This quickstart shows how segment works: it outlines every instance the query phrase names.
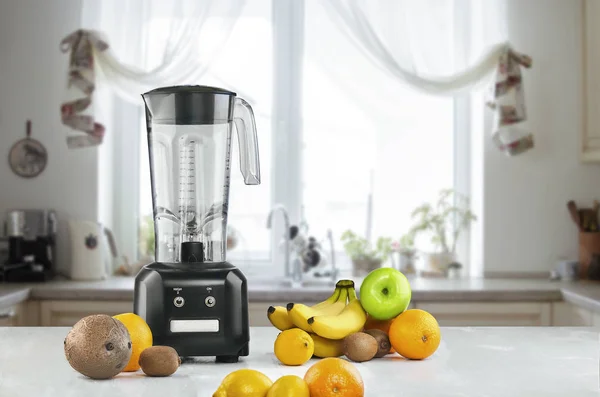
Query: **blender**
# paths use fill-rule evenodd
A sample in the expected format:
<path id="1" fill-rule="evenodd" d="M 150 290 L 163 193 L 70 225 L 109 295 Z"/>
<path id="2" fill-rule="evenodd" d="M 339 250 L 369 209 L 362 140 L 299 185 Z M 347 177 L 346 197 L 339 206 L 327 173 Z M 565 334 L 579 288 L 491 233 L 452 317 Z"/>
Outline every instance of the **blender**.
<path id="1" fill-rule="evenodd" d="M 249 104 L 234 93 L 220 88 L 204 86 L 174 86 L 155 89 L 142 95 L 145 103 L 152 193 L 155 239 L 155 261 L 141 269 L 135 280 L 134 312 L 144 318 L 152 331 L 154 344 L 172 346 L 182 357 L 215 356 L 218 362 L 237 362 L 239 357 L 248 355 L 249 332 L 247 282 L 242 272 L 226 260 L 227 222 L 230 179 L 232 128 L 234 124 L 238 135 L 241 173 L 247 186 L 260 184 L 258 146 L 253 111 Z"/>

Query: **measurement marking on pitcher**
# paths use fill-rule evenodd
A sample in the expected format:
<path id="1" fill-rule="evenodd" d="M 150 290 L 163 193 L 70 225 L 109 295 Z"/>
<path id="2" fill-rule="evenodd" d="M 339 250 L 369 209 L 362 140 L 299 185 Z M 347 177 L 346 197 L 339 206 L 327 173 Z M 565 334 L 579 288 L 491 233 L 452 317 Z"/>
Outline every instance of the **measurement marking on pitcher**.
<path id="1" fill-rule="evenodd" d="M 196 193 L 196 166 L 195 162 L 196 156 L 196 141 L 194 138 L 187 141 L 188 137 L 181 137 L 179 173 L 179 211 L 182 224 L 185 225 L 187 239 L 193 239 L 197 231 L 197 222 Z"/>

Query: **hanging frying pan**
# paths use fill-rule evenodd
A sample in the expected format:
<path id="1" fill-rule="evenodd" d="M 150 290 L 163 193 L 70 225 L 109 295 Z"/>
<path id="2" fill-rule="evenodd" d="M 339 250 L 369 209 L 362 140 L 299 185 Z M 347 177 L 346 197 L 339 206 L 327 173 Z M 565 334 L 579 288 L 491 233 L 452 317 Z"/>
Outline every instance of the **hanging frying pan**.
<path id="1" fill-rule="evenodd" d="M 32 178 L 37 176 L 43 172 L 46 167 L 48 158 L 46 149 L 40 142 L 32 138 L 31 137 L 31 121 L 27 119 L 26 126 L 26 137 L 16 142 L 12 147 L 9 153 L 9 165 L 14 173 L 24 178 Z"/>

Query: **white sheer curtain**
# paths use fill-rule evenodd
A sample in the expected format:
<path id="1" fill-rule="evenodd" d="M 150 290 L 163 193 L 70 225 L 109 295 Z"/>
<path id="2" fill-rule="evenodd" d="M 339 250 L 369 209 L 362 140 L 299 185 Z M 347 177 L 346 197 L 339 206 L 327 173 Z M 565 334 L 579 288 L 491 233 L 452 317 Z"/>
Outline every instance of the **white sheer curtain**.
<path id="1" fill-rule="evenodd" d="M 465 68 L 457 69 L 452 51 L 449 51 L 448 42 L 454 38 L 452 22 L 445 17 L 449 7 L 455 9 L 460 6 L 469 7 L 469 1 L 435 0 L 326 0 L 323 4 L 334 25 L 344 33 L 348 40 L 358 47 L 372 63 L 381 69 L 403 82 L 418 90 L 437 95 L 454 95 L 472 90 L 478 84 L 488 81 L 492 74 L 497 69 L 499 57 L 511 47 L 505 42 L 494 43 L 476 61 L 472 62 Z"/>
<path id="2" fill-rule="evenodd" d="M 245 4 L 245 0 L 104 0 L 83 0 L 83 20 L 84 28 L 98 31 L 105 35 L 110 47 L 107 51 L 95 51 L 95 58 L 98 80 L 106 83 L 122 97 L 132 102 L 139 103 L 141 94 L 157 87 L 181 84 L 194 84 L 204 75 L 229 38 Z M 152 54 L 161 56 L 148 59 L 148 47 L 152 47 Z M 213 28 L 218 24 L 218 29 Z"/>
<path id="3" fill-rule="evenodd" d="M 411 225 L 410 212 L 425 200 L 436 195 L 438 189 L 454 186 L 454 105 L 452 97 L 434 95 L 414 89 L 378 65 L 368 50 L 357 42 L 337 19 L 332 23 L 329 1 L 305 2 L 305 39 L 303 125 L 304 154 L 303 158 L 304 202 L 309 225 L 320 236 L 331 227 L 337 240 L 344 230 L 350 229 L 364 236 L 371 236 L 373 241 L 380 236 L 400 237 Z M 415 50 L 405 56 L 412 59 L 413 55 L 432 75 L 453 64 L 459 47 L 454 35 L 454 7 L 452 1 L 445 1 L 443 7 L 430 9 L 429 15 L 436 23 L 414 15 L 424 26 L 415 21 L 414 26 L 404 26 L 393 11 L 395 1 L 379 2 L 374 0 L 367 5 L 377 6 L 370 12 L 379 21 L 377 25 L 387 37 L 396 38 L 385 44 Z M 336 247 L 342 250 L 342 245 L 338 239 Z M 429 248 L 426 240 L 422 249 Z"/>
<path id="4" fill-rule="evenodd" d="M 347 227 L 363 235 L 400 237 L 411 225 L 410 212 L 417 206 L 436 197 L 438 189 L 461 186 L 458 178 L 467 178 L 468 171 L 458 167 L 471 153 L 461 144 L 470 138 L 467 127 L 456 118 L 456 104 L 453 95 L 490 83 L 507 38 L 500 1 L 440 0 L 368 0 L 349 3 L 336 0 L 307 2 L 305 12 L 305 50 L 303 96 L 304 134 L 303 164 L 304 202 L 310 227 L 321 232 L 332 226 L 337 237 Z M 421 250 L 434 249 L 426 239 L 418 242 Z M 362 39 L 363 30 L 378 35 L 372 40 L 372 35 Z M 362 15 L 354 27 L 355 13 Z M 478 25 L 485 14 L 486 26 Z"/>
<path id="5" fill-rule="evenodd" d="M 479 58 L 454 61 L 457 53 L 447 52 L 448 39 L 455 39 L 455 33 L 463 29 L 459 24 L 471 22 L 464 19 L 452 19 L 457 26 L 451 26 L 450 36 L 445 36 L 448 23 L 444 16 L 450 6 L 457 15 L 461 10 L 479 11 L 478 18 L 483 18 L 491 9 L 496 12 L 495 27 L 505 33 L 501 2 L 490 0 L 477 8 L 472 0 L 327 0 L 322 3 L 334 26 L 366 56 L 369 61 L 399 82 L 425 93 L 450 96 L 468 95 L 485 83 L 496 89 L 490 92 L 489 104 L 493 106 L 496 118 L 491 133 L 493 141 L 499 149 L 509 155 L 519 154 L 533 148 L 533 134 L 517 126 L 527 118 L 520 66 L 531 67 L 531 58 L 513 51 L 505 36 L 495 43 L 491 43 L 479 54 L 474 54 Z M 468 40 L 466 36 L 461 39 L 466 46 Z"/>

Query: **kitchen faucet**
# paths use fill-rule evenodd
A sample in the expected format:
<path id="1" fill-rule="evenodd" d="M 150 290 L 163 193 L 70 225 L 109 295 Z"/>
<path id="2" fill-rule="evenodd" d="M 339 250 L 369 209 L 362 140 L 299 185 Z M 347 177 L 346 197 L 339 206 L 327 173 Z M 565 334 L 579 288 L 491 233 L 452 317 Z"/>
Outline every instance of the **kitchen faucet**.
<path id="1" fill-rule="evenodd" d="M 284 206 L 279 204 L 272 208 L 268 215 L 267 222 L 267 228 L 270 229 L 272 228 L 272 220 L 274 212 L 280 211 L 283 217 L 285 230 L 284 234 L 285 246 L 285 277 L 289 278 L 291 274 L 290 271 L 290 225 L 289 216 Z"/>

